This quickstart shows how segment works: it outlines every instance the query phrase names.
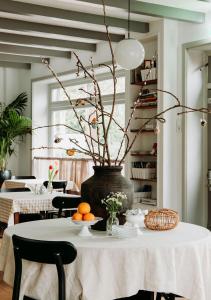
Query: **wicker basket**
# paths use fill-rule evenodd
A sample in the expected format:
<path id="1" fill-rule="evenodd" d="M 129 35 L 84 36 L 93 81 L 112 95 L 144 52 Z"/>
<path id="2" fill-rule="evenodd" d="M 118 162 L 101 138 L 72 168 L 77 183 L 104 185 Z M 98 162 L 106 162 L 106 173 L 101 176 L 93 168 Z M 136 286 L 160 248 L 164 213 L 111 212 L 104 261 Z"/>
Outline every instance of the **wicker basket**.
<path id="1" fill-rule="evenodd" d="M 175 228 L 179 221 L 179 217 L 178 213 L 172 210 L 168 209 L 162 209 L 158 210 L 154 210 L 149 212 L 148 215 L 146 215 L 144 222 L 146 227 L 152 230 L 158 230 L 162 231 L 163 230 L 167 230 Z"/>

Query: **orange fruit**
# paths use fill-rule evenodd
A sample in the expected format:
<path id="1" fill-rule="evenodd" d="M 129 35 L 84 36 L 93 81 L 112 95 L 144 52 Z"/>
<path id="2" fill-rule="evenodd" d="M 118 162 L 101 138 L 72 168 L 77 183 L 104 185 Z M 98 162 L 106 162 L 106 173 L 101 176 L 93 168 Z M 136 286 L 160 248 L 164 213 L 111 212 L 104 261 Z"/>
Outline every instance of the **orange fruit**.
<path id="1" fill-rule="evenodd" d="M 91 208 L 89 204 L 85 202 L 83 202 L 79 204 L 78 208 L 78 212 L 81 214 L 86 214 L 90 212 L 91 210 Z"/>
<path id="2" fill-rule="evenodd" d="M 83 220 L 86 221 L 91 221 L 95 220 L 95 218 L 94 214 L 90 213 L 87 213 L 83 215 Z"/>
<path id="3" fill-rule="evenodd" d="M 77 221 L 81 221 L 82 219 L 82 214 L 81 214 L 77 212 L 73 214 L 72 219 Z"/>

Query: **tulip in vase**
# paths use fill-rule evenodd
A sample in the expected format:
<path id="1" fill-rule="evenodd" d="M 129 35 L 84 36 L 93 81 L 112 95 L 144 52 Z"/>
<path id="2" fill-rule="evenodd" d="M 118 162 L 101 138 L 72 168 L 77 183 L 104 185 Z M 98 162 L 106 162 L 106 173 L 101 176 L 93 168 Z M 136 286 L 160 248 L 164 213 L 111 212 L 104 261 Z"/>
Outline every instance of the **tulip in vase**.
<path id="1" fill-rule="evenodd" d="M 52 193 L 53 189 L 53 185 L 52 183 L 54 179 L 58 173 L 58 168 L 56 163 L 55 162 L 55 166 L 51 165 L 49 166 L 48 175 L 48 182 L 47 189 L 48 193 Z"/>

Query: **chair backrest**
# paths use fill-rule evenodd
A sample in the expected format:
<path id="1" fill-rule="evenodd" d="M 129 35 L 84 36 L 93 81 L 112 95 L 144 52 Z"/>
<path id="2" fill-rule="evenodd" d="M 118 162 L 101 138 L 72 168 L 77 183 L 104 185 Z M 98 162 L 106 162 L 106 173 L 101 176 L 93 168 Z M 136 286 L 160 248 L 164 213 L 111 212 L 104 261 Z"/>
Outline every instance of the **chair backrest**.
<path id="1" fill-rule="evenodd" d="M 63 193 L 67 192 L 66 191 L 67 181 L 52 181 L 53 190 L 54 189 L 63 189 Z M 44 180 L 43 184 L 47 189 L 48 181 L 45 181 Z"/>
<path id="2" fill-rule="evenodd" d="M 25 188 L 12 188 L 0 189 L 0 192 L 25 192 L 30 191 L 30 189 L 28 188 L 23 187 Z"/>
<path id="3" fill-rule="evenodd" d="M 13 243 L 15 262 L 15 275 L 14 282 L 13 295 L 12 300 L 17 300 L 19 299 L 21 279 L 22 273 L 22 259 L 35 262 L 42 263 L 51 264 L 55 264 L 57 268 L 58 278 L 59 300 L 65 300 L 65 275 L 63 265 L 72 263 L 75 259 L 77 255 L 77 251 L 73 244 L 69 242 L 61 241 L 44 241 L 24 238 L 16 235 L 12 236 Z"/>
<path id="4" fill-rule="evenodd" d="M 52 206 L 58 209 L 59 209 L 58 216 L 60 219 L 62 212 L 62 210 L 65 209 L 77 208 L 77 207 L 81 201 L 81 197 L 80 196 L 70 197 L 58 196 L 54 198 L 53 198 L 52 202 Z"/>
<path id="5" fill-rule="evenodd" d="M 34 176 L 12 176 L 12 179 L 36 179 L 36 177 Z"/>

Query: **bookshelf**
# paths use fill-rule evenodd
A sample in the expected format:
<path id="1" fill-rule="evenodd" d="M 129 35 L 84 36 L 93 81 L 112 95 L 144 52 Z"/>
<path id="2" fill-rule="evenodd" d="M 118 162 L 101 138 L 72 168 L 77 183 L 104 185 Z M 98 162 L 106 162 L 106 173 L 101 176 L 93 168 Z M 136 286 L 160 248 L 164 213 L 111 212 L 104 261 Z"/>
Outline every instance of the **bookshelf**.
<path id="1" fill-rule="evenodd" d="M 158 158 L 157 151 L 159 151 L 158 144 L 158 138 L 157 121 L 153 120 L 150 124 L 147 124 L 146 128 L 142 130 L 142 134 L 138 137 L 131 150 L 130 157 L 128 163 L 130 168 L 128 171 L 133 186 L 134 194 L 134 208 L 153 209 L 159 206 L 158 203 L 158 181 L 159 181 L 157 169 L 158 163 Z M 152 61 L 153 73 L 149 76 L 155 76 L 146 80 L 147 73 L 150 69 L 145 69 L 144 64 L 135 70 L 130 72 L 130 110 L 134 108 L 134 104 L 139 99 L 139 103 L 136 108 L 134 120 L 131 122 L 130 133 L 132 138 L 138 131 L 145 121 L 156 114 L 158 110 L 159 102 L 156 91 L 158 80 L 158 63 L 157 59 L 158 39 L 156 36 L 148 41 L 141 41 L 145 48 L 147 62 Z M 141 76 L 145 76 L 143 81 Z"/>

